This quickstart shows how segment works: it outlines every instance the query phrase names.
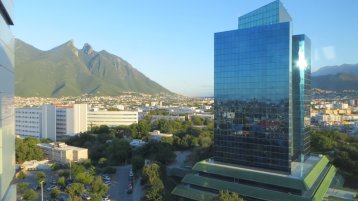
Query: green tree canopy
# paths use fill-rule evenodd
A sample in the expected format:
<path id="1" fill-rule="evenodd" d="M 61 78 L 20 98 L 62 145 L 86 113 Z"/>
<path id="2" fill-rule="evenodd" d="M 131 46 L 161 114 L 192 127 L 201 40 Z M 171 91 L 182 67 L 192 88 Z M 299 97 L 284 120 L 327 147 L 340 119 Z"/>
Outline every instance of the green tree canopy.
<path id="1" fill-rule="evenodd" d="M 38 197 L 38 193 L 31 189 L 30 189 L 26 191 L 23 196 L 23 199 L 27 201 L 32 201 L 37 199 Z"/>
<path id="2" fill-rule="evenodd" d="M 80 195 L 84 192 L 85 188 L 84 185 L 81 183 L 80 183 L 74 182 L 76 183 L 72 183 L 72 185 L 68 187 L 67 191 L 69 195 L 70 199 L 74 200 L 77 196 L 82 196 Z"/>
<path id="3" fill-rule="evenodd" d="M 108 192 L 109 188 L 105 183 L 104 185 L 102 178 L 100 176 L 96 176 L 93 181 L 91 185 L 92 187 L 92 192 L 95 194 L 99 194 L 97 195 L 103 196 Z"/>
<path id="4" fill-rule="evenodd" d="M 243 197 L 242 199 L 238 194 L 234 192 L 235 193 L 230 193 L 227 191 L 220 191 L 218 197 L 213 200 L 214 201 L 243 201 Z"/>
<path id="5" fill-rule="evenodd" d="M 15 141 L 16 163 L 23 163 L 24 161 L 35 160 L 43 160 L 44 158 L 42 150 L 36 145 L 39 143 L 40 143 L 40 141 L 34 138 L 30 138 L 32 137 L 23 139 L 19 138 L 16 138 Z"/>
<path id="6" fill-rule="evenodd" d="M 82 173 L 78 173 L 75 177 L 75 181 L 81 183 L 85 185 L 87 185 L 91 183 L 92 183 L 94 177 L 90 174 L 85 172 L 80 172 Z"/>

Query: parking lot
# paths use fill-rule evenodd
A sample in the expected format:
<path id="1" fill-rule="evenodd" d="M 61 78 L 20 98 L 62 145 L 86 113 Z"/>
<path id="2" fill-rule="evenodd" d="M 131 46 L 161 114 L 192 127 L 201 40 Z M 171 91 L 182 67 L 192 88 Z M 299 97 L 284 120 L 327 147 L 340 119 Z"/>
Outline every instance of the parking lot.
<path id="1" fill-rule="evenodd" d="M 29 183 L 29 188 L 31 188 L 35 190 L 38 194 L 39 195 L 39 199 L 37 200 L 41 200 L 41 190 L 38 186 L 36 179 L 36 174 L 41 171 L 28 171 L 27 173 L 27 177 L 24 179 L 17 180 L 17 184 L 18 183 L 24 182 Z M 40 170 L 45 173 L 46 177 L 47 183 L 43 186 L 44 200 L 50 199 L 50 192 L 52 191 L 47 191 L 47 188 L 52 185 L 51 182 L 54 178 L 57 182 L 57 177 L 54 173 L 53 171 L 49 170 Z M 20 196 L 19 198 L 18 196 L 17 200 L 21 200 Z"/>

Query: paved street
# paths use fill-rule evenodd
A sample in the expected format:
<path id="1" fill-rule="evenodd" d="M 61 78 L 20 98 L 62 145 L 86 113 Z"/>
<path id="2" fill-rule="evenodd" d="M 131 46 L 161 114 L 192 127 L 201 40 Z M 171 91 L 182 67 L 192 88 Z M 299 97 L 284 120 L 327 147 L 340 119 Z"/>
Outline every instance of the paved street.
<path id="1" fill-rule="evenodd" d="M 127 192 L 129 181 L 129 170 L 131 169 L 131 165 L 127 165 L 125 166 L 121 166 L 117 167 L 117 171 L 115 175 L 112 176 L 112 180 L 109 193 L 111 197 L 111 200 L 116 201 L 132 201 L 132 194 L 127 194 Z"/>
<path id="2" fill-rule="evenodd" d="M 141 199 L 144 195 L 143 189 L 141 185 L 140 184 L 141 179 L 137 179 L 135 182 L 133 189 L 133 201 L 140 201 Z"/>

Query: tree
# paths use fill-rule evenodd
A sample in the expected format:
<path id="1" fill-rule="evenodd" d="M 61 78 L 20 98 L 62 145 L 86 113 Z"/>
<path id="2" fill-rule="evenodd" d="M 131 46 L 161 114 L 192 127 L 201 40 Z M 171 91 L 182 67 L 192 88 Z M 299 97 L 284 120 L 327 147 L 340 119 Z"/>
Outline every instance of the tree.
<path id="1" fill-rule="evenodd" d="M 108 126 L 106 125 L 102 125 L 98 127 L 96 126 L 92 128 L 91 132 L 97 134 L 108 134 L 110 131 Z"/>
<path id="2" fill-rule="evenodd" d="M 93 181 L 91 185 L 92 187 L 92 192 L 95 194 L 99 194 L 97 195 L 103 196 L 108 192 L 109 188 L 105 183 L 104 185 L 102 178 L 100 176 L 96 176 Z"/>
<path id="3" fill-rule="evenodd" d="M 39 185 L 40 183 L 41 182 L 46 180 L 46 176 L 44 172 L 41 171 L 37 173 L 36 176 L 36 180 L 38 183 Z"/>
<path id="4" fill-rule="evenodd" d="M 80 163 L 71 163 L 71 169 L 72 175 L 79 175 L 77 174 L 82 173 L 86 172 L 86 169 L 84 165 Z"/>
<path id="5" fill-rule="evenodd" d="M 17 177 L 19 179 L 25 179 L 27 176 L 27 174 L 22 171 L 20 171 Z"/>
<path id="6" fill-rule="evenodd" d="M 147 183 L 148 187 L 148 188 L 145 194 L 145 200 L 148 201 L 159 201 L 163 200 L 163 196 L 164 186 L 162 181 L 160 177 L 160 166 L 155 163 L 151 163 L 153 164 L 145 165 L 143 168 L 143 178 L 146 183 Z"/>
<path id="7" fill-rule="evenodd" d="M 79 196 L 84 192 L 85 188 L 83 184 L 75 182 L 76 183 L 74 183 L 67 189 L 69 196 L 71 200 L 75 200 L 75 197 Z"/>
<path id="8" fill-rule="evenodd" d="M 22 182 L 17 184 L 17 189 L 18 189 L 20 193 L 24 193 L 29 187 L 29 183 L 25 182 Z"/>
<path id="9" fill-rule="evenodd" d="M 60 191 L 58 188 L 54 188 L 51 192 L 50 196 L 52 197 L 50 198 L 57 199 L 59 197 Z"/>
<path id="10" fill-rule="evenodd" d="M 24 161 L 33 160 L 41 160 L 44 158 L 42 150 L 36 145 L 39 143 L 40 143 L 40 141 L 34 138 L 27 138 L 23 139 L 17 138 L 16 137 L 15 142 L 16 162 L 19 163 L 23 163 Z"/>
<path id="11" fill-rule="evenodd" d="M 238 194 L 234 192 L 235 193 L 230 193 L 227 191 L 220 191 L 218 197 L 213 200 L 214 201 L 243 201 L 243 197 L 242 199 Z"/>
<path id="12" fill-rule="evenodd" d="M 101 157 L 98 161 L 98 166 L 103 168 L 104 167 L 108 165 L 108 161 L 107 158 L 103 157 Z"/>
<path id="13" fill-rule="evenodd" d="M 143 165 L 144 167 L 144 162 L 145 162 L 143 157 L 139 155 L 136 155 L 132 158 L 131 163 L 134 171 L 136 172 L 141 169 L 142 169 Z"/>
<path id="14" fill-rule="evenodd" d="M 75 177 L 75 181 L 86 185 L 90 184 L 93 180 L 93 176 L 91 174 L 84 172 L 80 173 L 78 173 Z"/>
<path id="15" fill-rule="evenodd" d="M 66 185 L 65 181 L 65 177 L 63 176 L 62 176 L 58 178 L 57 184 L 63 189 L 64 189 Z"/>
<path id="16" fill-rule="evenodd" d="M 194 125 L 203 125 L 204 123 L 203 119 L 201 117 L 197 116 L 193 116 L 191 120 L 192 121 Z"/>
<path id="17" fill-rule="evenodd" d="M 114 139 L 110 145 L 108 147 L 106 151 L 107 155 L 110 156 L 111 161 L 115 164 L 117 164 L 123 162 L 129 157 L 131 152 L 131 148 L 128 141 L 123 139 Z"/>
<path id="18" fill-rule="evenodd" d="M 31 189 L 30 189 L 26 191 L 23 196 L 23 199 L 27 201 L 32 201 L 37 199 L 38 197 L 38 193 Z"/>

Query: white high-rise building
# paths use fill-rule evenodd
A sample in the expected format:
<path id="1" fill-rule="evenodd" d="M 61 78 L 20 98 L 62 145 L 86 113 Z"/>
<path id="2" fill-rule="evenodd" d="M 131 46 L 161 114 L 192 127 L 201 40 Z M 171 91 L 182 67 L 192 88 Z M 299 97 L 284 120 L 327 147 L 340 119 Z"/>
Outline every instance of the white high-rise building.
<path id="1" fill-rule="evenodd" d="M 87 130 L 87 104 L 75 104 L 72 106 L 57 106 L 56 111 L 56 132 L 58 137 L 60 137 L 66 135 L 74 135 L 82 132 L 86 132 Z"/>
<path id="2" fill-rule="evenodd" d="M 32 137 L 40 139 L 41 138 L 47 138 L 56 141 L 56 107 L 53 105 L 44 105 L 39 108 L 15 108 L 16 113 L 15 120 L 16 126 L 16 134 L 25 137 Z"/>
<path id="3" fill-rule="evenodd" d="M 13 14 L 12 10 L 13 6 L 13 0 L 0 0 L 0 201 L 16 201 L 16 185 L 11 184 L 15 174 L 15 146 L 14 123 L 14 46 L 15 40 L 10 30 L 10 26 L 13 25 Z"/>

